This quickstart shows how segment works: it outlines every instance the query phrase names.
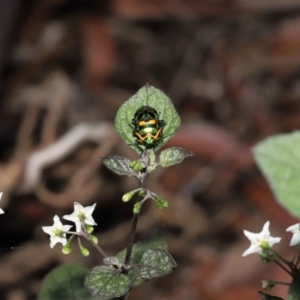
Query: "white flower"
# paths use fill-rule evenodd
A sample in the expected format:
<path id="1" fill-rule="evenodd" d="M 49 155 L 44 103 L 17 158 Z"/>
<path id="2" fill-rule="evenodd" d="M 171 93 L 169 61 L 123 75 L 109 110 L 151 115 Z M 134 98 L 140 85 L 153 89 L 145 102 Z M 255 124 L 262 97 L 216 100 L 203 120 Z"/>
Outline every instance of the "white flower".
<path id="1" fill-rule="evenodd" d="M 3 214 L 4 212 L 0 207 L 0 214 Z M 0 201 L 3 193 L 4 192 L 1 192 L 0 195 Z"/>
<path id="2" fill-rule="evenodd" d="M 281 239 L 280 237 L 274 237 L 270 236 L 269 227 L 270 223 L 268 220 L 264 225 L 263 230 L 259 233 L 252 233 L 244 229 L 244 233 L 246 237 L 250 240 L 251 244 L 249 248 L 244 252 L 242 256 L 245 256 L 254 253 L 262 254 L 263 250 L 269 247 L 272 247 L 275 243 L 279 243 Z"/>
<path id="3" fill-rule="evenodd" d="M 63 247 L 64 246 L 67 244 L 66 233 L 72 226 L 73 225 L 63 225 L 57 215 L 55 215 L 53 219 L 55 221 L 54 222 L 53 226 L 49 226 L 43 227 L 42 228 L 44 232 L 50 235 L 50 247 L 53 248 L 56 243 L 62 243 Z"/>
<path id="4" fill-rule="evenodd" d="M 91 206 L 84 207 L 80 204 L 76 202 L 74 202 L 74 212 L 70 215 L 66 215 L 62 217 L 65 219 L 74 222 L 76 226 L 76 232 L 81 232 L 82 230 L 82 226 L 85 224 L 93 226 L 93 225 L 97 225 L 91 215 L 95 209 L 96 203 Z"/>
<path id="5" fill-rule="evenodd" d="M 292 239 L 291 238 L 290 246 L 293 246 L 299 243 L 300 241 L 300 223 L 298 223 L 296 224 L 291 226 L 286 229 L 286 231 L 294 233 L 293 234 Z"/>

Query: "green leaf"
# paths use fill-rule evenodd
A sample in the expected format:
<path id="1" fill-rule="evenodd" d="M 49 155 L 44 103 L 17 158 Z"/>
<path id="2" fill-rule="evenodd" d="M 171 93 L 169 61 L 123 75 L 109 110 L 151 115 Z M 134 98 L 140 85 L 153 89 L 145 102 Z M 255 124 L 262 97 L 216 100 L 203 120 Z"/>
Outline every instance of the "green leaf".
<path id="1" fill-rule="evenodd" d="M 170 254 L 164 249 L 155 248 L 153 249 L 149 249 L 143 254 L 142 258 L 138 267 L 139 276 L 144 279 L 150 279 L 158 277 L 162 277 L 171 273 L 176 266 L 176 263 Z"/>
<path id="2" fill-rule="evenodd" d="M 142 240 L 137 243 L 135 243 L 133 249 L 132 248 L 131 262 L 129 262 L 133 265 L 135 265 L 140 262 L 143 255 L 147 249 L 156 247 L 159 248 L 167 250 L 167 244 L 164 238 L 159 234 L 155 232 L 151 234 Z M 140 284 L 145 281 L 140 277 L 136 277 L 134 273 L 132 272 L 133 273 L 129 273 L 129 276 L 132 280 L 132 286 L 134 287 L 140 285 Z M 120 261 L 124 262 L 126 253 L 126 249 L 125 249 L 120 252 L 117 255 Z"/>
<path id="3" fill-rule="evenodd" d="M 185 150 L 185 149 L 177 147 L 171 147 L 173 148 L 169 148 L 161 152 L 159 157 L 161 166 L 164 167 L 172 166 L 173 165 L 178 164 L 183 161 L 186 157 L 193 156 L 194 154 L 193 152 Z"/>
<path id="4" fill-rule="evenodd" d="M 254 157 L 259 167 L 265 176 L 275 194 L 277 201 L 295 217 L 300 217 L 300 203 L 299 199 L 300 191 L 300 187 L 299 183 L 300 179 L 300 131 L 296 131 L 290 134 L 283 134 L 268 138 L 257 145 L 254 149 Z"/>
<path id="5" fill-rule="evenodd" d="M 84 278 L 88 271 L 85 267 L 79 264 L 73 264 L 71 265 L 66 265 L 56 268 L 49 273 L 45 278 L 42 285 L 38 298 L 40 300 L 55 300 L 59 299 L 68 300 L 75 300 L 79 299 L 90 300 L 102 300 L 102 298 L 93 298 L 87 289 L 83 286 Z"/>
<path id="6" fill-rule="evenodd" d="M 262 300 L 285 300 L 279 297 L 270 295 L 259 291 L 259 293 L 261 297 Z M 293 300 L 289 298 L 288 300 Z"/>
<path id="7" fill-rule="evenodd" d="M 137 152 L 140 153 L 140 151 L 137 147 L 135 143 L 136 139 L 133 135 L 134 128 L 132 124 L 132 120 L 134 117 L 135 113 L 140 107 L 145 106 L 149 106 L 154 108 L 159 114 L 160 120 L 164 120 L 166 124 L 163 129 L 163 142 L 158 145 L 154 150 L 157 150 L 170 140 L 175 133 L 178 129 L 180 125 L 180 118 L 175 109 L 171 101 L 168 96 L 164 94 L 161 90 L 157 89 L 147 84 L 143 87 L 134 95 L 120 107 L 117 113 L 115 121 L 115 129 L 126 143 Z"/>
<path id="8" fill-rule="evenodd" d="M 89 290 L 93 297 L 97 297 L 98 296 L 107 298 L 111 298 L 120 297 L 128 293 L 131 285 L 131 282 L 128 276 L 121 273 L 119 269 L 116 269 L 104 266 L 97 266 L 90 271 L 86 276 L 84 282 L 85 287 Z"/>
<path id="9" fill-rule="evenodd" d="M 141 260 L 142 256 L 147 249 L 152 248 L 160 248 L 166 250 L 167 250 L 167 244 L 164 238 L 159 234 L 155 232 L 149 235 L 145 238 L 138 242 L 134 244 L 132 251 L 130 264 L 138 264 Z M 124 262 L 125 259 L 126 249 L 123 250 L 117 254 L 117 258 L 118 257 L 120 262 Z"/>
<path id="10" fill-rule="evenodd" d="M 121 265 L 118 258 L 119 257 L 111 256 L 110 257 L 106 257 L 103 259 L 103 263 L 107 265 L 114 265 L 119 266 Z"/>
<path id="11" fill-rule="evenodd" d="M 119 175 L 132 176 L 136 175 L 135 173 L 130 166 L 131 161 L 127 158 L 116 156 L 111 156 L 107 157 L 101 158 L 101 161 L 111 170 Z"/>

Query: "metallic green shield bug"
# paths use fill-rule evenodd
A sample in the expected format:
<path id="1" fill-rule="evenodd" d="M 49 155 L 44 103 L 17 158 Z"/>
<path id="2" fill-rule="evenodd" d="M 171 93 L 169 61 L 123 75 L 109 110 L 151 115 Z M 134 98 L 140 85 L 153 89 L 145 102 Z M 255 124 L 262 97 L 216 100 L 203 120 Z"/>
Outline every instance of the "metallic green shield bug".
<path id="1" fill-rule="evenodd" d="M 148 84 L 140 89 L 126 101 L 121 105 L 116 115 L 115 122 L 115 130 L 128 145 L 139 154 L 145 151 L 147 151 L 145 137 L 146 133 L 140 131 L 147 126 L 150 133 L 147 137 L 149 142 L 147 144 L 148 149 L 156 151 L 168 142 L 179 128 L 180 124 L 180 118 L 174 106 L 169 97 L 160 90 Z M 156 121 L 155 125 L 146 120 L 147 115 L 152 120 Z M 144 106 L 151 108 L 144 111 L 140 108 Z M 142 123 L 139 127 L 138 121 L 145 121 L 145 124 Z M 135 123 L 131 121 L 134 119 Z M 136 133 L 137 133 L 141 136 L 139 137 Z M 159 130 L 158 136 L 156 135 Z"/>
<path id="2" fill-rule="evenodd" d="M 132 125 L 134 126 L 133 135 L 136 139 L 135 143 L 137 147 L 142 152 L 146 149 L 152 149 L 159 145 L 163 140 L 163 128 L 166 124 L 164 120 L 159 120 L 159 115 L 157 111 L 153 107 L 147 106 L 141 106 L 136 112 L 132 121 Z"/>

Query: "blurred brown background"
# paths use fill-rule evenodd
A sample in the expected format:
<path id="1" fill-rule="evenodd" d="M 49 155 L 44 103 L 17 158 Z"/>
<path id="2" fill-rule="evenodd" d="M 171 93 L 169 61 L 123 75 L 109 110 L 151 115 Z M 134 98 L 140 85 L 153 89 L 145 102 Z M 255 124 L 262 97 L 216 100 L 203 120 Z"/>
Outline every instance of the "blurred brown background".
<path id="1" fill-rule="evenodd" d="M 158 212 L 150 201 L 145 208 L 138 224 L 138 239 L 156 230 L 165 237 L 178 266 L 174 273 L 164 278 L 151 281 L 134 290 L 128 299 L 171 300 L 259 299 L 260 280 L 270 278 L 284 281 L 289 280 L 276 266 L 262 264 L 257 255 L 240 258 L 249 243 L 243 234 L 243 229 L 258 233 L 266 221 L 271 220 L 271 232 L 273 236 L 283 236 L 283 241 L 275 248 L 288 258 L 292 255 L 288 245 L 290 237 L 284 230 L 296 221 L 276 204 L 270 190 L 254 164 L 251 153 L 251 147 L 269 135 L 299 129 L 300 122 L 300 0 L 165 0 L 114 0 L 108 1 L 76 0 L 46 0 L 42 1 L 0 0 L 0 191 L 5 192 L 0 203 L 6 214 L 1 215 L 0 246 L 0 299 L 11 300 L 36 299 L 43 277 L 55 266 L 80 261 L 90 268 L 102 262 L 92 248 L 89 258 L 81 258 L 75 242 L 71 256 L 62 256 L 59 245 L 50 250 L 48 236 L 42 232 L 41 226 L 50 226 L 54 215 L 71 214 L 74 200 L 85 206 L 97 202 L 95 214 L 99 244 L 111 255 L 125 248 L 131 219 L 132 203 L 122 203 L 121 198 L 124 193 L 138 186 L 135 179 L 116 176 L 102 165 L 98 157 L 117 155 L 133 158 L 138 157 L 113 131 L 114 117 L 120 105 L 147 82 L 169 94 L 182 119 L 182 127 L 167 146 L 179 146 L 195 152 L 195 156 L 185 160 L 182 164 L 153 172 L 146 182 L 147 186 L 169 201 L 169 208 Z M 286 288 L 278 288 L 273 293 L 285 297 Z M 10 251 L 9 247 L 21 247 Z"/>

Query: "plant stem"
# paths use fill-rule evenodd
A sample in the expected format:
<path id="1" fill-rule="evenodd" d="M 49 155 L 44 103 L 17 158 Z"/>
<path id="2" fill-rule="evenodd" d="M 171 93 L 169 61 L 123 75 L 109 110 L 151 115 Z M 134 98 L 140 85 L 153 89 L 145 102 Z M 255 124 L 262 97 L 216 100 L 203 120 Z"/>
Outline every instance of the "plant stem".
<path id="1" fill-rule="evenodd" d="M 285 266 L 280 263 L 280 262 L 275 259 L 273 261 L 278 265 L 284 270 L 291 276 L 292 276 L 292 273 L 286 268 L 285 267 Z"/>
<path id="2" fill-rule="evenodd" d="M 136 231 L 138 220 L 139 214 L 134 214 L 132 220 L 131 229 L 130 233 L 128 246 L 127 246 L 125 259 L 124 263 L 126 265 L 124 266 L 129 265 L 131 256 L 132 250 L 134 243 Z"/>
<path id="3" fill-rule="evenodd" d="M 107 254 L 103 251 L 101 247 L 100 247 L 89 238 L 88 239 L 91 243 L 98 251 L 100 253 L 101 253 L 104 258 L 108 257 L 107 256 Z"/>
<path id="4" fill-rule="evenodd" d="M 132 220 L 130 232 L 129 237 L 129 242 L 126 251 L 125 260 L 124 262 L 125 266 L 130 264 L 131 255 L 134 244 L 136 232 L 139 215 L 140 214 L 134 214 Z M 141 196 L 139 195 L 135 203 L 137 203 L 141 200 Z M 140 184 L 140 188 L 142 188 L 142 181 Z"/>
<path id="5" fill-rule="evenodd" d="M 137 226 L 139 215 L 140 214 L 134 214 L 132 220 L 130 232 L 129 237 L 129 242 L 127 247 L 126 252 L 124 263 L 125 267 L 126 266 L 130 264 L 130 262 L 132 251 L 134 244 Z M 127 294 L 117 299 L 122 300 L 126 300 L 129 294 L 129 291 Z M 135 203 L 137 203 L 141 201 L 141 197 L 139 194 L 138 196 Z M 140 183 L 140 189 L 141 187 L 142 189 L 144 180 L 141 180 Z M 128 270 L 126 270 L 126 273 L 128 273 Z"/>
<path id="6" fill-rule="evenodd" d="M 66 233 L 71 234 L 74 236 L 82 237 L 83 238 L 90 242 L 105 259 L 107 256 L 107 255 L 103 249 L 102 251 L 102 248 L 97 244 L 93 242 L 93 241 L 89 236 L 87 232 L 82 232 L 78 233 L 78 232 L 69 231 Z"/>
<path id="7" fill-rule="evenodd" d="M 128 266 L 130 263 L 132 251 L 134 244 L 136 233 L 137 225 L 139 217 L 139 213 L 133 215 L 131 226 L 129 237 L 129 242 L 127 246 L 124 263 L 125 266 Z M 140 182 L 139 187 L 140 191 L 143 188 L 145 179 L 148 175 L 148 173 L 144 173 L 143 176 L 139 177 Z M 148 152 L 141 154 L 146 154 L 146 157 L 144 157 L 146 165 L 147 163 L 148 165 L 149 154 Z M 121 300 L 125 300 L 128 298 L 129 292 L 127 294 L 117 299 Z M 141 201 L 142 198 L 140 194 L 139 194 L 136 200 L 135 204 Z M 128 271 L 127 269 L 124 274 L 128 274 L 129 269 Z"/>

